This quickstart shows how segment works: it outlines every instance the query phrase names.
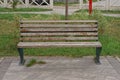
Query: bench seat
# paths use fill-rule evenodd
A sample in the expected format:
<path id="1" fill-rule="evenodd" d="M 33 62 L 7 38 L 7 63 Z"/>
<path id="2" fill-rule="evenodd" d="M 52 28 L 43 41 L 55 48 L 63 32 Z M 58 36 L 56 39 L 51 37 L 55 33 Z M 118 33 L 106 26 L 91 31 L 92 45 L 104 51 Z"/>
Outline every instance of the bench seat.
<path id="1" fill-rule="evenodd" d="M 30 48 L 43 47 L 101 47 L 102 46 L 100 42 L 19 42 L 17 46 L 20 48 Z"/>

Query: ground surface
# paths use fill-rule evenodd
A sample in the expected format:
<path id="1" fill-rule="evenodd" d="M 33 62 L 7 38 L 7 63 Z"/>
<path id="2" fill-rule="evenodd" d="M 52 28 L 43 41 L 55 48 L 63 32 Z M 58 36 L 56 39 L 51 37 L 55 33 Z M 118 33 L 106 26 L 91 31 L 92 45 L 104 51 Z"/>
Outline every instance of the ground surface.
<path id="1" fill-rule="evenodd" d="M 93 57 L 74 58 L 60 57 L 34 57 L 35 59 L 40 60 L 46 61 L 46 64 L 44 64 L 38 65 L 38 64 L 31 67 L 20 66 L 18 65 L 19 59 L 20 58 L 8 57 L 10 58 L 5 58 L 0 61 L 0 80 L 120 80 L 120 63 L 116 58 L 110 57 L 101 57 L 101 60 L 102 64 L 100 65 L 96 65 L 93 60 Z M 28 57 L 26 59 L 27 61 L 25 62 L 27 62 L 32 58 Z"/>

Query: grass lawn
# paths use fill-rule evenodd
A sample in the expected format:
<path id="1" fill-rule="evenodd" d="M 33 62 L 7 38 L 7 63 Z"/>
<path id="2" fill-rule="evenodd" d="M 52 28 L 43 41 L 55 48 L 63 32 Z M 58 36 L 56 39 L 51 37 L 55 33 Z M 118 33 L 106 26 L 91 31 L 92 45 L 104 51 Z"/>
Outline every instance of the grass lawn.
<path id="1" fill-rule="evenodd" d="M 120 10 L 116 10 L 112 11 L 114 10 L 109 10 L 107 11 L 103 10 L 102 13 L 106 13 L 113 14 L 120 14 Z"/>
<path id="2" fill-rule="evenodd" d="M 8 8 L 0 8 L 0 12 L 35 12 L 48 11 L 52 11 L 52 9 L 49 9 L 45 8 L 47 9 L 43 8 L 14 8 L 16 9 Z"/>
<path id="3" fill-rule="evenodd" d="M 109 11 L 105 10 L 101 10 L 100 9 L 101 13 L 110 14 L 120 14 L 120 10 L 107 10 Z M 79 11 L 75 11 L 77 12 L 81 12 L 81 10 L 77 10 Z M 84 11 L 88 11 L 86 8 Z"/>
<path id="4" fill-rule="evenodd" d="M 65 2 L 54 2 L 54 5 L 57 6 L 65 6 Z M 77 2 L 72 2 L 67 5 L 71 6 L 75 4 L 80 4 L 79 1 Z M 84 3 L 87 3 L 86 0 L 83 0 Z M 93 2 L 96 2 L 98 0 L 93 0 Z M 70 0 L 68 0 L 68 1 L 69 1 Z"/>
<path id="5" fill-rule="evenodd" d="M 65 6 L 66 3 L 64 2 L 54 2 L 54 5 L 57 6 Z M 72 6 L 76 4 L 79 4 L 79 2 L 72 2 L 67 4 L 70 6 Z"/>
<path id="6" fill-rule="evenodd" d="M 19 41 L 19 25 L 18 20 L 21 19 L 36 19 L 47 20 L 51 20 L 64 19 L 64 16 L 59 15 L 55 14 L 51 15 L 39 14 L 41 15 L 25 14 L 4 14 L 0 15 L 0 56 L 14 56 L 18 55 L 17 49 L 16 46 Z M 86 11 L 81 11 L 83 12 L 78 12 L 74 14 L 69 16 L 69 19 L 97 19 L 99 22 L 99 39 L 103 46 L 102 55 L 111 55 L 116 56 L 116 55 L 120 57 L 120 23 L 120 18 L 106 17 L 101 15 L 101 12 L 94 11 L 93 14 L 94 15 L 89 16 Z M 93 48 L 67 48 L 61 47 L 63 48 L 51 48 L 29 49 L 25 49 L 25 55 L 34 56 L 63 56 L 78 57 L 91 55 L 95 55 L 95 49 Z"/>

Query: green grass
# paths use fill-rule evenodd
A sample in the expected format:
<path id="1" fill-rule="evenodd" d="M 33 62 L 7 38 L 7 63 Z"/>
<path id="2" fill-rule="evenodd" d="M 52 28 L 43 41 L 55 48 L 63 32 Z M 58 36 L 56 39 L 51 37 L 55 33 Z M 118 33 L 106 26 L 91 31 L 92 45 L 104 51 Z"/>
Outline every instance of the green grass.
<path id="1" fill-rule="evenodd" d="M 65 2 L 54 2 L 54 5 L 57 6 L 65 6 Z M 76 4 L 80 4 L 77 2 L 72 2 L 67 4 L 70 6 L 72 6 Z"/>
<path id="2" fill-rule="evenodd" d="M 57 6 L 64 6 L 65 4 L 65 2 L 54 2 L 54 5 Z M 69 2 L 70 1 L 68 0 L 69 3 L 67 4 L 70 6 L 74 5 L 75 4 L 79 4 L 79 0 L 78 2 Z M 93 0 L 93 2 L 96 2 L 98 0 Z M 84 3 L 86 3 L 86 0 L 83 0 Z"/>
<path id="3" fill-rule="evenodd" d="M 35 59 L 31 59 L 26 65 L 26 67 L 30 67 L 36 64 L 46 64 L 46 62 L 44 61 L 38 61 Z"/>
<path id="4" fill-rule="evenodd" d="M 106 13 L 111 14 L 120 14 L 120 10 L 101 10 L 100 9 L 101 13 L 105 13 L 108 14 Z M 88 11 L 89 10 L 85 9 L 84 10 L 81 11 Z M 82 10 L 79 10 L 75 12 L 82 12 L 80 11 Z M 93 9 L 93 11 L 94 11 L 94 10 Z"/>
<path id="5" fill-rule="evenodd" d="M 65 2 L 54 2 L 54 5 L 57 6 L 65 6 Z M 75 4 L 79 4 L 79 0 L 78 2 L 69 2 L 68 5 L 71 6 Z M 83 0 L 83 3 L 87 3 L 86 0 Z M 93 2 L 96 2 L 98 0 L 93 0 Z"/>
<path id="6" fill-rule="evenodd" d="M 96 2 L 98 0 L 93 0 L 91 1 Z"/>
<path id="7" fill-rule="evenodd" d="M 36 64 L 37 63 L 36 59 L 31 59 L 26 65 L 26 67 L 30 67 Z"/>
<path id="8" fill-rule="evenodd" d="M 36 19 L 47 20 L 51 20 L 64 19 L 64 16 L 59 15 L 55 14 L 51 15 L 39 14 L 41 15 L 25 14 L 8 14 L 10 15 L 2 14 L 4 15 L 0 15 L 0 56 L 14 56 L 18 55 L 17 49 L 16 46 L 19 41 L 19 25 L 18 20 L 21 19 Z M 106 17 L 101 15 L 101 12 L 95 10 L 91 16 L 88 15 L 87 11 L 84 11 L 83 9 L 83 11 L 75 13 L 75 14 L 69 16 L 69 19 L 73 19 L 77 20 L 82 19 L 97 19 L 99 22 L 99 39 L 103 46 L 102 55 L 107 55 L 120 56 L 120 22 L 120 18 Z M 60 48 L 45 48 L 29 49 L 25 49 L 25 55 L 34 56 L 62 56 L 79 57 L 91 55 L 95 55 L 95 49 L 93 48 L 67 48 L 64 47 Z"/>
<path id="9" fill-rule="evenodd" d="M 39 8 L 14 8 L 16 9 L 8 8 L 0 8 L 0 12 L 35 12 L 48 11 L 52 11 L 52 9 Z"/>
<path id="10" fill-rule="evenodd" d="M 54 5 L 57 6 L 62 6 L 66 4 L 63 2 L 54 2 Z"/>
<path id="11" fill-rule="evenodd" d="M 113 14 L 120 14 L 120 10 L 107 10 L 109 11 L 102 10 L 102 13 L 106 13 Z"/>
<path id="12" fill-rule="evenodd" d="M 55 19 L 53 20 L 60 19 L 64 19 L 64 16 L 63 16 L 56 14 L 49 15 L 43 14 L 0 14 L 0 20 L 10 20 L 11 21 L 23 19 L 35 19 L 46 20 L 50 20 Z"/>
<path id="13" fill-rule="evenodd" d="M 87 3 L 86 0 L 83 0 L 83 3 Z M 91 1 L 96 2 L 98 0 L 93 0 Z"/>

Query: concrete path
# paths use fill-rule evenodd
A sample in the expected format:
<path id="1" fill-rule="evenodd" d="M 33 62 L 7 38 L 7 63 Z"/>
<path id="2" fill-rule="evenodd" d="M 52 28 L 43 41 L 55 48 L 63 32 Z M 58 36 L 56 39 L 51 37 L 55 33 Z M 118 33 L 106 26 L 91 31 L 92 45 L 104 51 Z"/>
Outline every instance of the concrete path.
<path id="1" fill-rule="evenodd" d="M 61 57 L 33 57 L 38 60 L 42 60 L 46 62 L 46 64 L 37 65 L 39 64 L 37 64 L 31 67 L 20 66 L 18 65 L 19 59 L 20 58 L 5 58 L 0 64 L 0 80 L 120 80 L 120 62 L 116 59 L 112 57 L 101 57 L 101 60 L 102 64 L 100 65 L 96 65 L 93 60 L 93 57 L 74 58 Z M 26 58 L 27 62 L 32 58 Z"/>
<path id="2" fill-rule="evenodd" d="M 0 12 L 0 14 L 53 14 L 57 13 L 55 14 L 65 15 L 65 7 L 61 7 L 57 6 L 59 7 L 55 7 L 54 6 L 53 11 L 49 11 L 37 12 Z M 68 14 L 70 15 L 74 13 L 76 11 L 80 9 L 76 7 L 69 7 Z"/>
<path id="3" fill-rule="evenodd" d="M 57 7 L 57 6 L 53 8 L 53 13 L 62 14 L 60 15 L 65 15 L 65 7 L 60 7 L 62 6 L 58 7 L 60 6 Z M 68 15 L 70 15 L 74 13 L 74 12 L 79 10 L 79 8 L 77 7 L 68 7 Z"/>

